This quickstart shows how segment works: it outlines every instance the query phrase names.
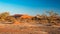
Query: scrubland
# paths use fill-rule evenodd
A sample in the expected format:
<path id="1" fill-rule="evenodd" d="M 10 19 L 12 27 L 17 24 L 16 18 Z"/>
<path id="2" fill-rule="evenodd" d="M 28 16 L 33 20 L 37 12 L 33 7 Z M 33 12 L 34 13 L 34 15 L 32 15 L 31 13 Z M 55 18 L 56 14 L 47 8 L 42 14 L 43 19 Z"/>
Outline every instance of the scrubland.
<path id="1" fill-rule="evenodd" d="M 40 15 L 39 14 L 35 16 L 31 16 L 27 14 L 20 14 L 10 15 L 9 12 L 3 12 L 5 13 L 0 13 L 0 34 L 60 34 L 60 15 L 56 13 L 52 12 L 47 12 L 50 14 L 48 15 L 44 14 Z"/>

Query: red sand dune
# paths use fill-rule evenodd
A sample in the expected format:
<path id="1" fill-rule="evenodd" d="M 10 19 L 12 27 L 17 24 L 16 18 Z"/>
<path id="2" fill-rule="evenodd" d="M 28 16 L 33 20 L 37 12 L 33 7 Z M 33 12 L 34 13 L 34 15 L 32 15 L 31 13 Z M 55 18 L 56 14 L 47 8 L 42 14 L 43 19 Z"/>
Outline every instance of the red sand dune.
<path id="1" fill-rule="evenodd" d="M 21 16 L 21 18 L 31 18 L 33 17 L 28 15 L 25 15 Z"/>

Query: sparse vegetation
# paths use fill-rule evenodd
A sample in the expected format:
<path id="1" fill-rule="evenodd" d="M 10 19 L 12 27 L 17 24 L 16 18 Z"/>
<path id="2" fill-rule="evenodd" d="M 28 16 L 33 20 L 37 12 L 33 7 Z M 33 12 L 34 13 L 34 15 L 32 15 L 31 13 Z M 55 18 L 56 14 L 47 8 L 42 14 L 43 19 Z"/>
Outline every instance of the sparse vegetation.
<path id="1" fill-rule="evenodd" d="M 38 24 L 49 25 L 49 24 L 52 25 L 56 25 L 60 24 L 60 20 L 59 22 L 60 18 L 59 20 L 60 16 L 56 13 L 55 13 L 52 11 L 46 13 L 50 15 L 46 15 L 45 13 L 41 15 L 39 15 L 39 14 L 35 16 L 23 15 L 15 15 L 17 16 L 13 15 L 13 16 L 8 13 L 10 12 L 5 12 L 0 14 L 0 22 L 3 23 L 8 22 L 6 23 L 10 22 L 12 24 L 16 21 L 22 23 L 27 23 Z M 18 18 L 15 18 L 16 17 Z"/>
<path id="2" fill-rule="evenodd" d="M 10 15 L 9 12 L 0 13 L 0 24 L 5 24 L 5 28 L 8 27 L 6 30 L 9 30 L 8 28 L 10 28 L 13 29 L 12 31 L 18 31 L 20 33 L 21 32 L 25 33 L 25 34 L 40 34 L 40 33 L 43 33 L 43 34 L 60 34 L 60 33 L 59 33 L 60 31 L 59 31 L 60 29 L 58 29 L 58 28 L 60 28 L 60 27 L 57 26 L 60 26 L 60 15 L 58 15 L 57 13 L 54 13 L 54 12 L 47 12 L 50 15 L 42 14 L 42 15 L 39 15 L 39 14 L 35 16 L 24 15 L 22 14 L 22 15 Z M 17 22 L 19 25 L 17 25 Z M 16 24 L 15 26 L 14 24 Z M 58 27 L 57 29 L 56 27 Z M 41 25 L 43 25 L 41 26 Z M 23 27 L 21 28 L 21 27 Z M 19 31 L 19 30 L 21 30 Z M 25 32 L 25 31 L 27 31 Z M 8 25 L 7 24 L 8 24 Z M 7 26 L 6 25 L 7 25 Z M 22 25 L 22 26 L 21 26 Z M 33 26 L 34 26 L 34 27 Z M 26 28 L 27 27 L 27 28 Z M 13 28 L 14 28 L 14 29 Z M 16 28 L 16 29 L 15 29 Z M 18 28 L 18 29 L 17 28 Z M 41 31 L 41 32 L 40 32 Z"/>

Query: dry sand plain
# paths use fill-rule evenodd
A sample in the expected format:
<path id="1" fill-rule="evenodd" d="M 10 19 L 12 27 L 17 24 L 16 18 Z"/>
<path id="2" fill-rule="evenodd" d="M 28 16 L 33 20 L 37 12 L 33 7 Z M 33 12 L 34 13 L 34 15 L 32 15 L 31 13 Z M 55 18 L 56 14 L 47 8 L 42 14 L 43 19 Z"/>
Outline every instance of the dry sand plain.
<path id="1" fill-rule="evenodd" d="M 27 24 L 0 24 L 0 34 L 60 34 L 60 27 L 55 27 L 49 26 L 45 26 L 39 25 L 41 26 L 37 25 Z"/>

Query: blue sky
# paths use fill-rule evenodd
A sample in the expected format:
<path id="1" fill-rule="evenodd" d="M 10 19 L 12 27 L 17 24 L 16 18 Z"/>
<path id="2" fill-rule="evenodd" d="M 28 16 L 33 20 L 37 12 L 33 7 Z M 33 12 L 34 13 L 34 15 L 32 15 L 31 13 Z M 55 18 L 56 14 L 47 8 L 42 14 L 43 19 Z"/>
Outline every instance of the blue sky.
<path id="1" fill-rule="evenodd" d="M 0 12 L 4 12 L 8 11 L 12 14 L 27 14 L 31 15 L 42 14 L 44 11 L 53 10 L 58 13 L 60 13 L 60 0 L 0 0 Z"/>

